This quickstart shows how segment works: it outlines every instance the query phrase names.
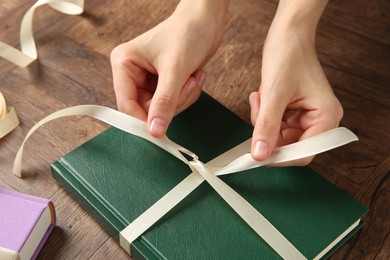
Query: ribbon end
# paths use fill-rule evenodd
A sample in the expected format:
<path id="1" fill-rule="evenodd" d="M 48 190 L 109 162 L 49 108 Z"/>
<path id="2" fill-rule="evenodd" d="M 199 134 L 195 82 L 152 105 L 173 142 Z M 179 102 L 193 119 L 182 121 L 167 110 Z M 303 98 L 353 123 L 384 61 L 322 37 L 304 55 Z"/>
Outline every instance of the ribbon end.
<path id="1" fill-rule="evenodd" d="M 84 0 L 75 0 L 77 1 L 59 2 L 49 3 L 50 7 L 62 13 L 70 15 L 79 15 L 83 13 L 84 9 Z"/>
<path id="2" fill-rule="evenodd" d="M 123 232 L 119 233 L 119 243 L 122 248 L 131 256 L 131 245 L 124 235 L 121 233 Z"/>
<path id="3" fill-rule="evenodd" d="M 23 147 L 21 147 L 16 156 L 14 162 L 13 168 L 12 170 L 13 174 L 20 178 L 22 178 L 22 171 L 21 167 L 22 163 L 22 155 L 21 150 L 22 152 Z"/>
<path id="4" fill-rule="evenodd" d="M 351 142 L 355 141 L 359 141 L 359 139 L 357 135 L 347 128 L 345 127 L 340 127 L 333 130 L 335 130 L 342 131 L 346 140 L 349 140 Z"/>

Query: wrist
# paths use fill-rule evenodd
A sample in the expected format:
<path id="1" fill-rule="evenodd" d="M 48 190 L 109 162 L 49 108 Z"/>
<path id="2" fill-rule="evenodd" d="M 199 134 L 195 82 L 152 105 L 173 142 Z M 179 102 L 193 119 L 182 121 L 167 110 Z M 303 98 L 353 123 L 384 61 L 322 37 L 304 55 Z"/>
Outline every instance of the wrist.
<path id="1" fill-rule="evenodd" d="M 315 35 L 318 23 L 328 1 L 326 0 L 293 0 L 295 1 L 287 0 L 280 0 L 279 3 L 278 8 L 270 28 L 268 35 L 270 37 L 274 36 L 279 37 L 291 35 L 298 36 L 300 39 L 314 44 Z"/>
<path id="2" fill-rule="evenodd" d="M 182 29 L 195 35 L 204 42 L 210 44 L 209 48 L 214 52 L 218 47 L 223 37 L 224 30 L 229 2 L 229 0 L 198 0 L 194 1 L 190 0 L 182 0 L 178 5 L 173 14 L 171 15 L 170 19 L 174 20 L 174 24 L 179 25 Z"/>
<path id="3" fill-rule="evenodd" d="M 195 0 L 197 1 L 189 0 L 181 0 L 173 14 L 175 16 L 179 16 L 183 21 L 187 21 L 197 23 L 201 23 L 207 26 L 211 26 L 215 25 L 218 27 L 224 27 L 228 7 L 230 0 Z"/>
<path id="4" fill-rule="evenodd" d="M 226 11 L 230 2 L 230 0 L 212 0 L 214 1 L 206 0 L 195 0 L 197 1 L 189 0 L 181 0 L 178 5 L 176 9 L 176 11 L 182 9 L 186 9 L 191 12 L 197 11 L 200 10 L 204 12 L 209 11 L 213 12 Z"/>

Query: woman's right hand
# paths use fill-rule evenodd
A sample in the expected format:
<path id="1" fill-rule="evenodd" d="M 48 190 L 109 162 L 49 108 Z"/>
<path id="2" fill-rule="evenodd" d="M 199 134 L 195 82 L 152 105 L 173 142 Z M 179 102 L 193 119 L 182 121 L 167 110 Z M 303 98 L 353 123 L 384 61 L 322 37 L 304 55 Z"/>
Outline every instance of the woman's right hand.
<path id="1" fill-rule="evenodd" d="M 111 60 L 118 110 L 147 121 L 150 133 L 156 137 L 164 136 L 174 115 L 184 110 L 197 100 L 199 96 L 207 74 L 202 68 L 216 51 L 222 40 L 228 1 L 218 1 L 200 0 L 198 1 L 181 1 L 172 15 L 152 29 L 132 40 L 116 47 L 111 54 Z"/>

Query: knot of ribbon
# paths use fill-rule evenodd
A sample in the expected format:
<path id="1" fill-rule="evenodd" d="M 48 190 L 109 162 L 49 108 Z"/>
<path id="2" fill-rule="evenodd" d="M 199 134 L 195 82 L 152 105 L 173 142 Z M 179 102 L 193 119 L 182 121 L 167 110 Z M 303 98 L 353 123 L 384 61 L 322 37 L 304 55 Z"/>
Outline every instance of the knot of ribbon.
<path id="1" fill-rule="evenodd" d="M 22 154 L 25 143 L 32 133 L 45 123 L 58 118 L 68 116 L 90 116 L 107 123 L 117 128 L 149 141 L 163 149 L 188 165 L 193 172 L 120 232 L 120 245 L 131 254 L 131 243 L 141 235 L 204 181 L 208 182 L 211 186 L 260 237 L 265 241 L 284 259 L 305 259 L 304 255 L 291 243 L 258 211 L 239 194 L 219 178 L 220 175 L 236 173 L 264 165 L 285 162 L 311 156 L 332 149 L 357 140 L 356 136 L 349 130 L 342 127 L 331 130 L 299 142 L 276 148 L 267 160 L 260 162 L 253 160 L 249 152 L 251 143 L 250 139 L 242 143 L 207 163 L 201 162 L 196 154 L 165 137 L 161 138 L 152 137 L 149 133 L 145 122 L 123 113 L 106 107 L 94 105 L 81 105 L 60 110 L 44 118 L 31 128 L 27 134 L 16 156 L 13 169 L 14 174 L 21 177 Z M 193 160 L 188 160 L 185 155 L 189 156 Z"/>

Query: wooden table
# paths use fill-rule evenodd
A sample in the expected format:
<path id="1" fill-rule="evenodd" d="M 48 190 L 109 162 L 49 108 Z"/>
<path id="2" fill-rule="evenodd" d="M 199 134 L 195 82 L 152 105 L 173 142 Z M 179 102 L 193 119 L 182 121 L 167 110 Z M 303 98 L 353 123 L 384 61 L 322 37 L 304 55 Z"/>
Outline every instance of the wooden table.
<path id="1" fill-rule="evenodd" d="M 34 29 L 40 60 L 26 69 L 20 68 L 0 58 L 0 90 L 4 94 L 9 105 L 16 107 L 21 123 L 19 127 L 0 141 L 0 187 L 19 191 L 52 199 L 57 207 L 58 224 L 40 254 L 40 259 L 127 259 L 127 255 L 61 187 L 51 177 L 49 164 L 108 127 L 90 118 L 69 118 L 52 122 L 38 131 L 27 144 L 23 166 L 25 178 L 20 179 L 12 175 L 11 170 L 15 154 L 28 130 L 43 117 L 59 109 L 78 104 L 97 104 L 116 108 L 109 57 L 111 50 L 117 45 L 131 39 L 157 24 L 169 15 L 178 1 L 87 0 L 84 14 L 80 16 L 63 15 L 45 6 L 37 10 L 34 21 Z M 340 249 L 332 258 L 367 259 L 390 259 L 390 203 L 390 170 L 390 55 L 389 51 L 390 5 L 388 1 L 345 0 L 330 2 L 320 22 L 317 39 L 318 55 L 330 82 L 343 105 L 345 114 L 341 124 L 353 130 L 359 137 L 360 141 L 316 157 L 310 167 L 343 190 L 370 208 L 364 228 Z M 208 77 L 204 90 L 244 119 L 249 120 L 248 94 L 259 87 L 262 45 L 277 6 L 277 0 L 236 0 L 231 2 L 224 41 L 216 54 L 206 67 Z M 0 39 L 14 46 L 19 46 L 18 30 L 23 14 L 35 1 L 1 1 L 0 6 Z"/>

